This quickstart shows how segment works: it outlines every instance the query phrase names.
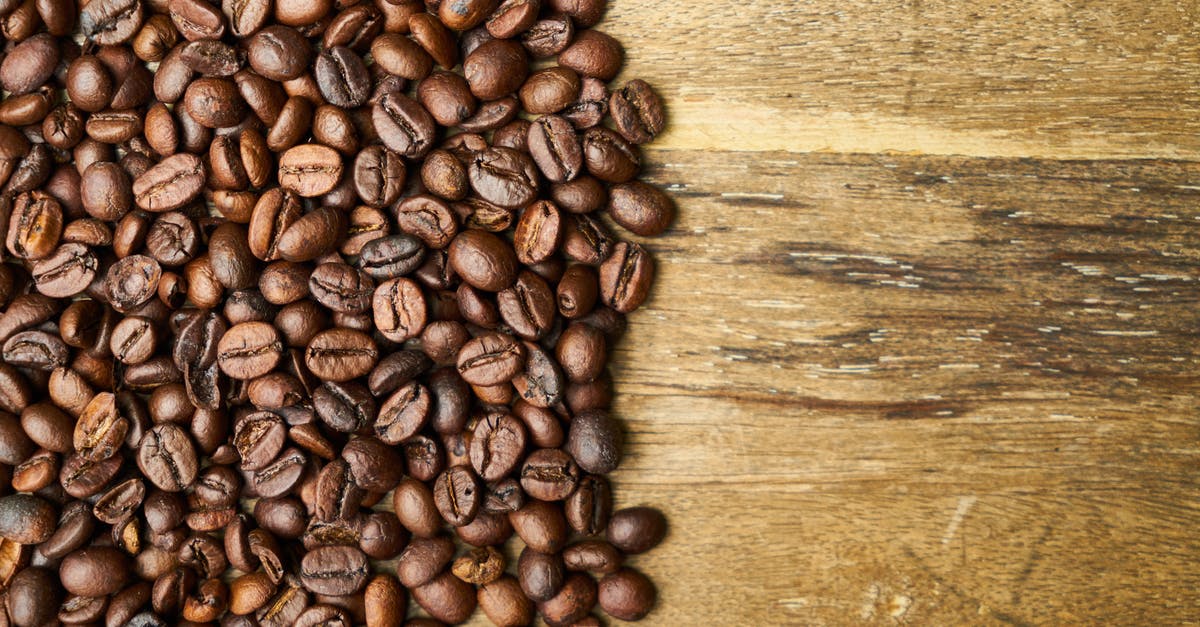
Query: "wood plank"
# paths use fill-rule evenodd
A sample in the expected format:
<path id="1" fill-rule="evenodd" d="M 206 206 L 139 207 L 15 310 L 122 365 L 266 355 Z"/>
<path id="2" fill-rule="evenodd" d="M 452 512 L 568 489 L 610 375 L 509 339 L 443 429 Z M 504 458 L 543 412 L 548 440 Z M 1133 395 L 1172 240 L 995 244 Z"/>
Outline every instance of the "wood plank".
<path id="1" fill-rule="evenodd" d="M 647 242 L 660 259 L 660 278 L 651 305 L 631 317 L 630 333 L 616 351 L 617 410 L 630 428 L 629 457 L 616 476 L 620 504 L 659 504 L 669 513 L 675 531 L 660 550 L 633 560 L 660 582 L 663 601 L 649 625 L 730 624 L 1175 624 L 1200 617 L 1200 564 L 1197 415 L 1198 322 L 1197 163 L 1170 161 L 1093 162 L 865 155 L 684 153 L 666 150 L 649 154 L 651 180 L 672 189 L 681 206 L 679 222 L 667 237 Z"/>
<path id="2" fill-rule="evenodd" d="M 933 154 L 1075 158 L 1163 157 L 1196 159 L 1200 151 L 1200 4 L 1163 0 L 1112 0 L 1107 2 L 906 0 L 897 2 L 862 0 L 764 0 L 755 2 L 613 3 L 600 28 L 615 35 L 629 52 L 625 76 L 645 77 L 662 90 L 671 111 L 672 129 L 657 145 L 665 149 L 858 152 L 911 151 Z"/>

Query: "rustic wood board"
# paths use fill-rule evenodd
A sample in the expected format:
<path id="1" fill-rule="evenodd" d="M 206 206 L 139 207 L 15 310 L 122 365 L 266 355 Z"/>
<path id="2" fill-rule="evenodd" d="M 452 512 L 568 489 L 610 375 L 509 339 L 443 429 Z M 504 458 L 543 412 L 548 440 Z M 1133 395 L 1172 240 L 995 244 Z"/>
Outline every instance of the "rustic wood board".
<path id="1" fill-rule="evenodd" d="M 628 47 L 627 77 L 644 76 L 658 87 L 671 107 L 672 127 L 647 153 L 650 179 L 673 190 L 681 215 L 671 233 L 648 244 L 658 255 L 661 276 L 651 304 L 636 314 L 616 357 L 617 410 L 630 429 L 629 458 L 616 476 L 619 504 L 659 504 L 674 527 L 664 546 L 632 561 L 659 582 L 660 606 L 644 625 L 1179 624 L 1200 622 L 1200 420 L 1197 416 L 1200 313 L 1200 5 L 1190 2 L 1112 0 L 1105 2 L 898 0 L 843 0 L 656 3 L 614 0 L 603 27 Z"/>

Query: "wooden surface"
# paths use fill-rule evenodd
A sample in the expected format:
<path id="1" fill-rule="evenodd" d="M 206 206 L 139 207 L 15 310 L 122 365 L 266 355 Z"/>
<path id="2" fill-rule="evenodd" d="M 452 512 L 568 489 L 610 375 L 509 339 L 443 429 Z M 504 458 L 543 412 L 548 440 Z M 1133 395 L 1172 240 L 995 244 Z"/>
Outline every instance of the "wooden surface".
<path id="1" fill-rule="evenodd" d="M 654 2 L 613 0 L 603 29 L 619 37 L 629 51 L 626 77 L 642 76 L 658 87 L 671 108 L 671 128 L 648 154 L 650 179 L 673 190 L 682 216 L 668 236 L 651 242 L 662 274 L 650 307 L 637 313 L 617 357 L 618 411 L 630 429 L 630 457 L 617 475 L 619 504 L 657 504 L 669 514 L 674 530 L 662 548 L 633 560 L 660 584 L 660 606 L 645 625 L 949 625 L 1182 624 L 1200 622 L 1200 422 L 1197 412 L 1200 313 L 1200 6 L 1193 2 L 1110 0 L 1104 2 L 869 0 Z"/>

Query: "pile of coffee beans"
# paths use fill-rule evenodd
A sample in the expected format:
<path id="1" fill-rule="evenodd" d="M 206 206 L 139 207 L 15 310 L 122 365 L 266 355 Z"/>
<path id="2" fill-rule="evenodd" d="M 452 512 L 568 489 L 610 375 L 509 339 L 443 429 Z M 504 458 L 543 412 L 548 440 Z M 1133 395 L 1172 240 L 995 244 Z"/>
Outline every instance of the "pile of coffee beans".
<path id="1" fill-rule="evenodd" d="M 656 266 L 643 246 L 615 235 L 658 236 L 676 212 L 665 193 L 638 180 L 642 145 L 663 131 L 665 115 L 657 93 L 640 79 L 611 85 L 624 63 L 621 45 L 595 27 L 606 10 L 605 0 L 78 0 L 0 0 L 0 233 L 5 234 L 0 282 L 0 625 L 430 625 L 464 622 L 479 609 L 496 625 L 601 625 L 601 615 L 637 621 L 656 605 L 656 588 L 624 560 L 655 547 L 667 532 L 663 514 L 645 507 L 616 508 L 608 479 L 622 459 L 622 426 L 611 414 L 610 350 L 650 290 Z"/>

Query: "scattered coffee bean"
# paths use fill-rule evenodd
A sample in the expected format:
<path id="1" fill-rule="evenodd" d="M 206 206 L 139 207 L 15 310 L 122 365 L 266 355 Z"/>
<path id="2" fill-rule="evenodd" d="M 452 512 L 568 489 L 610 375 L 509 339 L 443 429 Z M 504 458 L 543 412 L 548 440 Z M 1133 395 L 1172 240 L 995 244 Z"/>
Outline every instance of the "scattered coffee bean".
<path id="1" fill-rule="evenodd" d="M 656 268 L 645 245 L 621 242 L 599 218 L 602 210 L 622 229 L 643 238 L 663 234 L 675 219 L 676 206 L 664 192 L 639 180 L 643 145 L 667 130 L 662 98 L 641 79 L 609 86 L 624 62 L 622 46 L 597 29 L 606 0 L 484 0 L 354 3 L 329 0 L 90 0 L 31 0 L 5 5 L 4 33 L 11 41 L 0 61 L 0 214 L 9 262 L 0 265 L 0 473 L 9 479 L 0 501 L 0 582 L 7 621 L 17 624 L 418 625 L 466 622 L 478 607 L 496 625 L 596 624 L 595 607 L 620 620 L 642 619 L 656 604 L 655 586 L 624 559 L 657 546 L 668 532 L 662 513 L 641 507 L 617 510 L 607 478 L 622 460 L 623 430 L 613 414 L 608 358 L 629 314 L 649 299 Z M 511 565 L 502 546 L 515 534 L 527 546 Z M 432 618 L 407 619 L 409 598 Z"/>

